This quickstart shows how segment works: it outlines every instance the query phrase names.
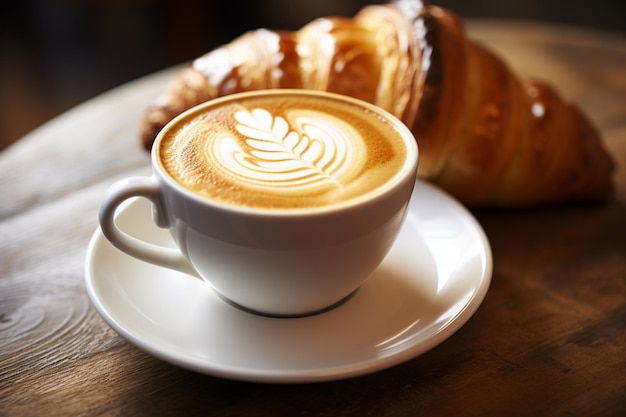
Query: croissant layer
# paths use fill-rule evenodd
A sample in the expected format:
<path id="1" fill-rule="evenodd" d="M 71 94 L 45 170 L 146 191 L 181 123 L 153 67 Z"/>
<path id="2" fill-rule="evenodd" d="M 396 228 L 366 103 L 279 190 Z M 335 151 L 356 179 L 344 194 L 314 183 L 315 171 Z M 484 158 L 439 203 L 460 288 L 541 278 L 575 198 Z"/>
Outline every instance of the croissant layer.
<path id="1" fill-rule="evenodd" d="M 549 85 L 533 80 L 522 80 L 498 56 L 468 38 L 460 20 L 450 11 L 414 0 L 398 0 L 391 4 L 366 6 L 352 18 L 331 17 L 314 20 L 297 31 L 274 31 L 261 29 L 249 32 L 199 58 L 175 75 L 170 84 L 147 110 L 141 125 L 141 141 L 149 151 L 158 132 L 173 118 L 188 108 L 217 97 L 244 91 L 275 88 L 299 88 L 329 91 L 352 96 L 376 104 L 400 118 L 414 133 L 420 149 L 419 176 L 440 186 L 468 205 L 523 206 L 605 198 L 611 191 L 614 165 L 597 131 L 581 111 L 563 98 Z"/>

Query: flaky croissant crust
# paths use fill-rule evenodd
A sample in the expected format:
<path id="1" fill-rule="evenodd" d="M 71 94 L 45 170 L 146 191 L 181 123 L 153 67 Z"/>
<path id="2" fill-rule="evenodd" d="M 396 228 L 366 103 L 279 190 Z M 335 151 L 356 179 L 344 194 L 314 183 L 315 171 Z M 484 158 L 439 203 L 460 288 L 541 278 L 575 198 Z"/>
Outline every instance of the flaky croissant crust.
<path id="1" fill-rule="evenodd" d="M 273 88 L 300 88 L 330 91 L 359 98 L 376 104 L 400 118 L 414 133 L 420 149 L 419 176 L 440 186 L 468 205 L 533 205 L 605 198 L 610 192 L 613 162 L 603 147 L 598 133 L 584 115 L 549 86 L 537 81 L 519 79 L 502 60 L 485 48 L 468 39 L 460 20 L 449 11 L 415 0 L 398 0 L 391 4 L 367 6 L 352 18 L 323 18 L 315 20 L 297 31 L 274 31 L 261 29 L 247 33 L 229 43 L 206 54 L 178 73 L 164 92 L 147 111 L 141 125 L 141 139 L 145 149 L 150 149 L 157 134 L 163 126 L 182 111 L 213 98 L 243 91 Z"/>

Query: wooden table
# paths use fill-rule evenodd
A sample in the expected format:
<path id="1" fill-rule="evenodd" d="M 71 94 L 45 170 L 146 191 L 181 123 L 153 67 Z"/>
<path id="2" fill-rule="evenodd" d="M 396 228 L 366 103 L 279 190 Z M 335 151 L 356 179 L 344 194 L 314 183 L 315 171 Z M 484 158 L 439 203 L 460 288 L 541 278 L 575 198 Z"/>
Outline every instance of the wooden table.
<path id="1" fill-rule="evenodd" d="M 36 130 L 0 155 L 0 415 L 150 415 L 293 416 L 492 415 L 496 416 L 539 415 L 613 416 L 626 415 L 626 169 L 626 39 L 578 30 L 531 24 L 475 21 L 468 26 L 472 35 L 492 46 L 522 74 L 540 76 L 554 83 L 565 95 L 579 103 L 602 130 L 607 145 L 619 165 L 615 194 L 607 203 L 598 206 L 473 211 L 491 241 L 494 258 L 492 285 L 481 307 L 465 326 L 437 347 L 401 365 L 370 375 L 328 383 L 293 385 L 270 385 L 231 381 L 188 371 L 157 359 L 130 345 L 105 324 L 92 306 L 86 293 L 83 274 L 87 244 L 97 225 L 96 214 L 103 191 L 117 178 L 149 171 L 149 157 L 138 148 L 135 130 L 140 113 L 170 75 L 169 70 L 131 83 L 85 103 Z"/>

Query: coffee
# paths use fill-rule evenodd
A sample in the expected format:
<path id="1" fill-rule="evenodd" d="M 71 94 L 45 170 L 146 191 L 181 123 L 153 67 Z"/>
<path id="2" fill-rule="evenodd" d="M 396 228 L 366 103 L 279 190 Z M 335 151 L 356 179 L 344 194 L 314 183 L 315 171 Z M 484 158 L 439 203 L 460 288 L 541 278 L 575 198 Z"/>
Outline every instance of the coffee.
<path id="1" fill-rule="evenodd" d="M 399 178 L 407 162 L 407 149 L 401 133 L 396 125 L 355 102 L 338 100 L 329 95 L 321 96 L 304 95 L 294 91 L 278 91 L 259 95 L 248 95 L 234 99 L 228 97 L 214 101 L 211 105 L 200 107 L 178 118 L 165 130 L 156 150 L 157 159 L 167 173 L 177 182 L 192 192 L 224 204 L 262 209 L 303 209 L 325 207 L 340 204 L 383 190 Z"/>

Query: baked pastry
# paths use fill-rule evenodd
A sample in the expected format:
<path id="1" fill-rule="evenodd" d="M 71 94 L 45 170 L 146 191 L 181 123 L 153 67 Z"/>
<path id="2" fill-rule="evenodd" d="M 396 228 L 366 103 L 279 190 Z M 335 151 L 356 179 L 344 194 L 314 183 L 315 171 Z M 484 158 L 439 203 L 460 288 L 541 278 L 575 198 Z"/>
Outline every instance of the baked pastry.
<path id="1" fill-rule="evenodd" d="M 614 165 L 597 131 L 581 111 L 563 98 L 551 87 L 538 81 L 523 81 L 497 56 L 468 38 L 459 18 L 447 10 L 415 0 L 397 0 L 390 4 L 366 6 L 352 18 L 320 18 L 295 31 L 275 31 L 263 29 L 249 32 L 195 60 L 190 66 L 180 71 L 147 111 L 141 125 L 141 139 L 144 147 L 149 150 L 156 135 L 167 122 L 186 109 L 216 97 L 243 91 L 273 88 L 301 88 L 332 91 L 372 102 L 393 113 L 412 129 L 420 149 L 419 176 L 442 187 L 467 205 L 491 205 L 518 206 L 602 199 L 610 193 Z"/>

